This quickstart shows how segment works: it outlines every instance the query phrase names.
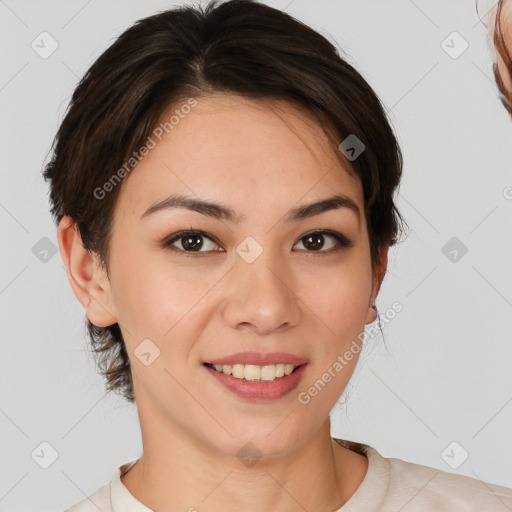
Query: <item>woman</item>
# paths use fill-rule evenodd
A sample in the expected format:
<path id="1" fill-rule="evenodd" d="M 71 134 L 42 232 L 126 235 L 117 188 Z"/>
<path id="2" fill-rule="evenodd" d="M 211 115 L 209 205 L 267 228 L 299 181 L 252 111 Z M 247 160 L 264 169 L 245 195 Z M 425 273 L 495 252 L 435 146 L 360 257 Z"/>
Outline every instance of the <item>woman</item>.
<path id="1" fill-rule="evenodd" d="M 364 337 L 364 327 L 376 320 L 375 302 L 386 270 L 388 248 L 397 242 L 402 222 L 393 200 L 403 170 L 400 149 L 375 92 L 323 36 L 284 13 L 250 0 L 232 0 L 219 5 L 211 2 L 204 10 L 185 7 L 142 19 L 129 29 L 95 62 L 77 88 L 56 139 L 53 156 L 44 173 L 51 185 L 52 212 L 57 222 L 59 246 L 73 290 L 86 311 L 91 339 L 109 387 L 137 404 L 143 440 L 143 455 L 117 468 L 112 481 L 67 510 L 73 512 L 96 510 L 120 512 L 185 510 L 376 511 L 502 510 L 512 506 L 512 490 L 395 459 L 386 459 L 369 445 L 331 438 L 329 414 L 353 374 Z"/>

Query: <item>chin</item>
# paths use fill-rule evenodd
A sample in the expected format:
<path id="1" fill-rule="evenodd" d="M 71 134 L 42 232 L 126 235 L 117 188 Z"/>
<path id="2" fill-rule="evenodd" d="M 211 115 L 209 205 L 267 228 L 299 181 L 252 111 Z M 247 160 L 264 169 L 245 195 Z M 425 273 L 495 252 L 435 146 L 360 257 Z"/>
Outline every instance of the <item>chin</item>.
<path id="1" fill-rule="evenodd" d="M 240 459 L 253 459 L 282 457 L 301 446 L 314 433 L 309 433 L 304 430 L 304 426 L 300 427 L 290 424 L 293 413 L 285 420 L 287 414 L 281 414 L 274 419 L 255 423 L 250 426 L 246 423 L 241 423 L 227 427 L 232 437 L 227 434 L 220 436 L 216 439 L 210 439 L 209 443 L 212 447 L 228 456 Z"/>

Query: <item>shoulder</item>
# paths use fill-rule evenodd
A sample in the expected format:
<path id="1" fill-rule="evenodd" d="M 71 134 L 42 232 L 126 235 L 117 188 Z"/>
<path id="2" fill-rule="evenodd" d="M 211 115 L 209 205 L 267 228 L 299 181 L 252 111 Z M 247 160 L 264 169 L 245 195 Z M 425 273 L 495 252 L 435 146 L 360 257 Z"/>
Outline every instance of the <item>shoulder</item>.
<path id="1" fill-rule="evenodd" d="M 358 512 L 362 510 L 369 512 L 437 512 L 505 512 L 512 511 L 512 489 L 482 481 L 477 478 L 460 475 L 395 458 L 384 457 L 374 448 L 365 444 L 335 439 L 339 444 L 367 457 L 369 462 L 365 478 L 357 491 L 341 510 L 345 512 Z"/>
<path id="2" fill-rule="evenodd" d="M 99 488 L 96 492 L 95 492 L 64 511 L 65 512 L 112 512 L 110 488 L 111 483 L 110 482 Z"/>
<path id="3" fill-rule="evenodd" d="M 399 505 L 404 507 L 402 512 L 435 510 L 440 511 L 456 510 L 485 512 L 512 510 L 512 489 L 488 483 L 472 477 L 455 474 L 394 458 L 385 459 L 389 465 L 389 494 Z"/>

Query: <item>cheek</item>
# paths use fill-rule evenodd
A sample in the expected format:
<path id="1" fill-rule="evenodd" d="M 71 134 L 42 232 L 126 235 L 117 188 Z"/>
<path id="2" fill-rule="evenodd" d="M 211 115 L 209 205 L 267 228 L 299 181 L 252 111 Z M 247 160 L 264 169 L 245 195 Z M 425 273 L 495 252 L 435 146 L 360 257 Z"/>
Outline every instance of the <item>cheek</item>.
<path id="1" fill-rule="evenodd" d="M 206 265 L 196 265 L 192 262 L 169 263 L 163 255 L 156 256 L 128 247 L 112 256 L 112 268 L 116 268 L 113 285 L 114 298 L 120 324 L 126 328 L 125 342 L 133 347 L 145 338 L 154 339 L 158 346 L 163 348 L 172 344 L 176 351 L 181 347 L 185 350 L 190 340 L 199 337 L 202 330 L 206 329 L 220 297 L 229 300 L 230 290 L 226 290 L 221 280 L 227 268 L 213 268 Z M 306 317 L 310 317 L 304 328 L 312 327 L 327 349 L 340 348 L 340 343 L 345 343 L 358 334 L 363 327 L 371 289 L 371 268 L 367 252 L 361 247 L 352 249 L 336 258 L 326 257 L 311 258 L 308 262 L 296 260 L 294 271 L 287 275 L 291 281 L 288 285 L 294 292 L 288 300 L 297 300 Z"/>
<path id="2" fill-rule="evenodd" d="M 311 309 L 331 328 L 332 334 L 340 335 L 354 329 L 360 328 L 364 321 L 368 307 L 372 284 L 371 265 L 363 253 L 354 253 L 350 261 L 344 262 L 323 272 L 318 272 L 303 280 L 302 287 L 302 294 L 311 305 Z"/>
<path id="3" fill-rule="evenodd" d="M 150 254 L 145 255 L 141 253 L 138 257 L 118 259 L 114 286 L 115 294 L 114 298 L 120 323 L 125 327 L 127 332 L 126 343 L 134 346 L 145 338 L 152 339 L 162 350 L 171 344 L 176 351 L 204 327 L 201 313 L 208 302 L 208 295 L 220 277 L 203 271 L 191 272 L 188 268 L 169 264 L 159 258 L 151 258 Z M 172 340 L 180 340 L 179 344 Z"/>
<path id="4" fill-rule="evenodd" d="M 371 290 L 371 275 L 364 265 L 356 265 L 348 273 L 340 272 L 324 283 L 323 291 L 317 293 L 317 307 L 315 311 L 315 336 L 314 363 L 311 368 L 311 377 L 304 385 L 298 398 L 301 404 L 314 403 L 317 410 L 315 414 L 320 416 L 328 414 L 344 391 L 355 370 L 362 347 L 365 322 Z"/>

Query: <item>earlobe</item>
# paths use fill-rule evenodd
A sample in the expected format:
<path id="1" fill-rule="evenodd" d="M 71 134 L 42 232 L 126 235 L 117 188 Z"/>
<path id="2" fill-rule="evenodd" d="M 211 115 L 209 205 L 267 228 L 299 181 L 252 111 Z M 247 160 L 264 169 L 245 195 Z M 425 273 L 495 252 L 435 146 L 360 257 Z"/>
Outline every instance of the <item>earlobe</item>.
<path id="1" fill-rule="evenodd" d="M 70 284 L 75 295 L 84 308 L 89 321 L 99 327 L 107 327 L 117 322 L 112 302 L 110 283 L 105 271 L 99 263 L 97 255 L 86 250 L 83 245 L 77 226 L 69 216 L 64 216 L 58 224 L 58 242 L 60 251 Z"/>
<path id="2" fill-rule="evenodd" d="M 372 323 L 376 320 L 377 316 L 376 310 L 374 305 L 370 304 L 372 305 L 369 305 L 365 320 L 365 324 L 367 324 L 367 325 Z"/>
<path id="3" fill-rule="evenodd" d="M 377 311 L 374 305 L 376 298 L 378 294 L 385 274 L 387 269 L 388 256 L 388 252 L 389 246 L 385 246 L 381 251 L 379 262 L 375 268 L 373 274 L 373 279 L 372 292 L 365 320 L 365 324 L 369 324 L 375 321 L 377 317 Z"/>

